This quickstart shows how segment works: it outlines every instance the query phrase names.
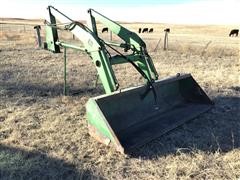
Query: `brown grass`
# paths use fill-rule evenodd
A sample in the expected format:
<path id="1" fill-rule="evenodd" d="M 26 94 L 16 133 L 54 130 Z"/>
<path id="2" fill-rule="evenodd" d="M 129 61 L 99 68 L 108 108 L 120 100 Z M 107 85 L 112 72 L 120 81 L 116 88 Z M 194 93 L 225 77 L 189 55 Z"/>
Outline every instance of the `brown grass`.
<path id="1" fill-rule="evenodd" d="M 239 57 L 239 38 L 227 38 L 229 27 L 225 26 L 189 26 L 181 25 L 151 24 L 146 26 L 152 26 L 157 30 L 152 34 L 141 35 L 147 44 L 152 58 L 161 78 L 181 72 L 190 72 L 215 103 L 215 107 L 209 112 L 136 150 L 134 154 L 123 156 L 113 149 L 100 144 L 88 135 L 85 113 L 85 104 L 89 98 L 103 93 L 101 86 L 95 87 L 96 71 L 89 57 L 84 53 L 68 50 L 68 72 L 69 96 L 63 97 L 63 54 L 53 54 L 47 51 L 35 48 L 34 31 L 22 32 L 16 30 L 8 31 L 0 30 L 0 154 L 0 179 L 136 179 L 240 179 L 240 106 L 239 102 L 240 88 L 239 70 L 240 66 Z M 142 79 L 130 65 L 121 65 L 114 67 L 121 86 L 126 87 L 143 83 Z M 163 27 L 170 27 L 172 31 L 169 35 L 169 51 L 163 51 L 163 40 L 157 50 L 153 52 L 160 38 L 164 38 Z M 139 24 L 125 24 L 128 28 L 137 31 Z M 109 38 L 106 33 L 103 38 Z"/>

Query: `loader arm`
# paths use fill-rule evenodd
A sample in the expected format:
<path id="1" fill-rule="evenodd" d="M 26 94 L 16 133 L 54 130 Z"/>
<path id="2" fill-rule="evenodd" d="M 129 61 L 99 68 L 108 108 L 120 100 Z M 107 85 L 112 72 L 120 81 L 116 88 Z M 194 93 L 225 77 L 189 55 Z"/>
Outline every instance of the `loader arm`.
<path id="1" fill-rule="evenodd" d="M 107 94 L 115 91 L 118 89 L 119 85 L 115 76 L 112 66 L 113 65 L 124 63 L 131 63 L 146 80 L 152 82 L 157 79 L 158 79 L 158 75 L 154 66 L 151 58 L 148 54 L 146 49 L 146 45 L 142 39 L 135 33 L 130 31 L 117 23 L 111 20 L 97 12 L 92 9 L 88 11 L 90 15 L 90 23 L 89 27 L 86 26 L 79 22 L 73 20 L 52 6 L 48 6 L 49 19 L 46 28 L 47 35 L 46 38 L 47 43 L 46 48 L 54 52 L 60 52 L 60 46 L 64 46 L 69 48 L 73 48 L 73 45 L 69 45 L 65 43 L 60 41 L 58 35 L 58 28 L 57 19 L 63 25 L 65 25 L 65 29 L 70 31 L 82 42 L 83 46 L 76 49 L 86 51 L 91 58 L 98 72 L 100 79 Z M 100 21 L 105 25 L 125 42 L 119 45 L 112 42 L 107 42 L 103 40 L 99 37 L 97 32 L 96 21 Z M 132 53 L 128 55 L 122 55 L 112 56 L 105 47 L 110 45 L 111 49 L 114 45 L 122 48 L 126 50 L 132 49 Z"/>
<path id="2" fill-rule="evenodd" d="M 129 48 L 134 52 L 128 56 L 131 57 L 131 60 L 136 62 L 137 66 L 141 68 L 149 79 L 152 80 L 157 80 L 158 78 L 158 74 L 153 63 L 151 58 L 148 54 L 145 43 L 136 33 L 129 30 L 122 26 L 116 22 L 108 18 L 96 11 L 92 9 L 89 9 L 88 12 L 90 15 L 90 19 L 89 26 L 93 32 L 97 35 L 97 32 L 96 21 L 100 22 L 110 29 L 113 33 L 121 38 L 126 44 L 125 46 L 129 47 Z M 126 59 L 124 58 L 119 59 L 119 57 L 115 58 L 117 59 L 112 58 L 111 61 L 112 64 L 116 64 L 119 62 L 126 62 Z M 132 58 L 135 54 L 136 56 L 137 57 L 133 58 Z"/>
<path id="3" fill-rule="evenodd" d="M 95 34 L 97 34 L 96 21 L 99 21 L 106 26 L 115 34 L 118 36 L 128 44 L 135 47 L 137 49 L 135 50 L 141 51 L 141 48 L 146 48 L 146 45 L 144 41 L 135 33 L 131 31 L 130 31 L 124 27 L 108 18 L 96 11 L 92 9 L 89 9 L 88 12 L 90 14 L 90 18 L 91 22 L 89 25 L 92 29 Z"/>
<path id="4" fill-rule="evenodd" d="M 57 9 L 51 6 L 48 6 L 49 18 L 50 25 L 49 23 L 46 27 L 47 36 L 46 34 L 47 48 L 48 49 L 54 52 L 61 52 L 56 50 L 60 48 L 57 46 L 61 46 L 71 47 L 71 45 L 66 45 L 65 43 L 61 43 L 58 37 L 57 28 L 57 23 L 56 25 L 57 20 L 61 22 L 61 24 L 66 24 L 66 28 L 72 32 L 82 43 L 84 47 L 78 48 L 84 50 L 92 59 L 102 83 L 106 93 L 110 93 L 117 90 L 118 84 L 114 73 L 104 46 L 97 36 L 87 27 L 80 22 L 76 22 L 61 12 Z"/>
<path id="5" fill-rule="evenodd" d="M 85 51 L 91 58 L 96 68 L 105 90 L 106 94 L 96 97 L 90 98 L 86 104 L 86 113 L 89 131 L 89 134 L 104 144 L 113 146 L 122 153 L 132 152 L 136 148 L 164 134 L 207 111 L 212 107 L 213 103 L 190 74 L 180 74 L 157 81 L 158 75 L 150 57 L 147 52 L 146 45 L 143 41 L 136 33 L 132 32 L 115 22 L 97 12 L 92 9 L 88 11 L 90 15 L 90 25 L 86 26 L 79 22 L 73 20 L 58 10 L 51 6 L 48 7 L 49 18 L 46 27 L 46 42 L 44 47 L 54 52 L 60 52 L 60 46 L 64 47 L 64 55 L 66 55 L 66 48 L 72 48 Z M 147 81 L 147 85 L 129 88 L 117 91 L 118 85 L 112 66 L 120 63 L 131 63 L 134 67 Z M 124 41 L 123 43 L 106 42 L 98 36 L 97 26 L 96 21 L 101 22 Z M 56 23 L 58 19 L 65 29 L 71 32 L 83 43 L 82 47 L 69 44 L 60 40 L 58 36 L 58 30 L 61 25 Z M 115 46 L 127 50 L 131 50 L 130 54 L 124 55 L 115 48 Z M 113 56 L 110 52 L 109 48 L 118 54 Z"/>

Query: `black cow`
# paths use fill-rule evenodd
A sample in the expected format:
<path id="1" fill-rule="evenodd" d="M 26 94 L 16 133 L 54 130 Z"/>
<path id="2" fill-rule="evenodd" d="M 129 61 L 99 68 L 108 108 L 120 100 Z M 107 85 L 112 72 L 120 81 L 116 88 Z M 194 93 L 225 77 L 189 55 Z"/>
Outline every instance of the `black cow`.
<path id="1" fill-rule="evenodd" d="M 170 33 L 170 28 L 166 28 L 165 30 L 164 28 L 164 31 Z"/>
<path id="2" fill-rule="evenodd" d="M 139 28 L 138 33 L 141 33 L 141 30 L 143 29 Z"/>
<path id="3" fill-rule="evenodd" d="M 230 32 L 229 37 L 234 36 L 234 34 L 237 38 L 239 31 L 239 29 L 232 29 Z"/>
<path id="4" fill-rule="evenodd" d="M 102 33 L 107 32 L 108 32 L 108 28 L 106 27 L 105 26 L 102 30 Z"/>
<path id="5" fill-rule="evenodd" d="M 153 30 L 155 29 L 151 28 L 149 29 L 149 33 L 153 33 Z"/>
<path id="6" fill-rule="evenodd" d="M 142 33 L 148 32 L 148 28 L 143 28 Z"/>

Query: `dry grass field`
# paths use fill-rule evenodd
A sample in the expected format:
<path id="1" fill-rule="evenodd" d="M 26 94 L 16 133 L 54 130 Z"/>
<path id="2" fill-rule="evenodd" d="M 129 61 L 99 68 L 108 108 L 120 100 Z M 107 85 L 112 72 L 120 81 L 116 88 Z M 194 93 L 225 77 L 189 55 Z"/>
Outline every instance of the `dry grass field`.
<path id="1" fill-rule="evenodd" d="M 88 135 L 85 113 L 85 104 L 89 98 L 105 93 L 100 85 L 95 86 L 97 73 L 89 57 L 84 53 L 73 50 L 68 50 L 68 96 L 63 96 L 63 54 L 54 54 L 48 51 L 36 48 L 33 26 L 27 25 L 27 29 L 13 24 L 0 24 L 0 179 L 170 179 L 240 179 L 240 62 L 239 58 L 240 46 L 240 38 L 228 37 L 229 30 L 238 27 L 228 26 L 201 26 L 158 24 L 137 24 L 122 24 L 137 33 L 139 27 L 154 27 L 154 32 L 150 34 L 140 34 L 146 43 L 150 54 L 159 73 L 161 78 L 178 73 L 191 73 L 195 79 L 215 103 L 215 107 L 208 112 L 161 137 L 137 149 L 134 153 L 124 156 L 116 152 L 113 148 L 107 147 L 97 142 Z M 143 80 L 129 64 L 114 67 L 121 88 L 142 84 Z M 169 36 L 169 51 L 163 51 L 164 28 L 171 27 L 171 32 Z M 102 38 L 108 38 L 108 34 L 104 34 Z M 44 29 L 41 33 L 44 37 Z M 156 48 L 158 41 L 160 45 Z"/>

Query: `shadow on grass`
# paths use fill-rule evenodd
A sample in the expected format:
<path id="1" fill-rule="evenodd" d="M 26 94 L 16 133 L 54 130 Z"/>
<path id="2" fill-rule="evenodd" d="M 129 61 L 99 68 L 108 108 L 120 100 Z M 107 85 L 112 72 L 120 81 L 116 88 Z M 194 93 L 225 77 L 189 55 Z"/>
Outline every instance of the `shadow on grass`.
<path id="1" fill-rule="evenodd" d="M 59 159 L 51 158 L 46 155 L 39 152 L 30 152 L 16 148 L 10 147 L 5 146 L 0 144 L 0 179 L 104 179 L 93 175 L 91 171 L 87 170 L 80 170 L 75 168 L 74 166 Z"/>
<path id="2" fill-rule="evenodd" d="M 5 94 L 6 95 L 10 97 L 12 97 L 18 94 L 20 94 L 23 96 L 45 97 L 49 97 L 51 98 L 59 96 L 64 95 L 64 88 L 63 84 L 49 85 L 42 85 L 40 84 L 36 85 L 32 84 L 14 83 L 0 82 L 1 91 L 1 89 L 6 91 Z M 70 96 L 79 96 L 88 95 L 92 96 L 92 95 L 96 96 L 104 93 L 103 89 L 99 84 L 96 88 L 94 85 L 85 85 L 83 86 L 78 88 L 74 87 L 68 87 L 67 90 L 67 95 Z M 88 84 L 89 82 L 87 83 L 82 83 L 84 84 Z"/>
<path id="3" fill-rule="evenodd" d="M 234 149 L 240 148 L 240 97 L 236 96 L 228 97 L 217 96 L 219 97 L 214 98 L 215 106 L 209 111 L 169 132 L 166 134 L 141 147 L 136 149 L 134 152 L 130 153 L 130 156 L 136 158 L 141 157 L 145 159 L 152 159 L 158 156 L 163 156 L 171 154 L 175 154 L 179 152 L 186 153 L 191 153 L 195 151 L 202 151 L 210 153 L 218 151 L 222 152 L 226 152 L 230 151 Z"/>

